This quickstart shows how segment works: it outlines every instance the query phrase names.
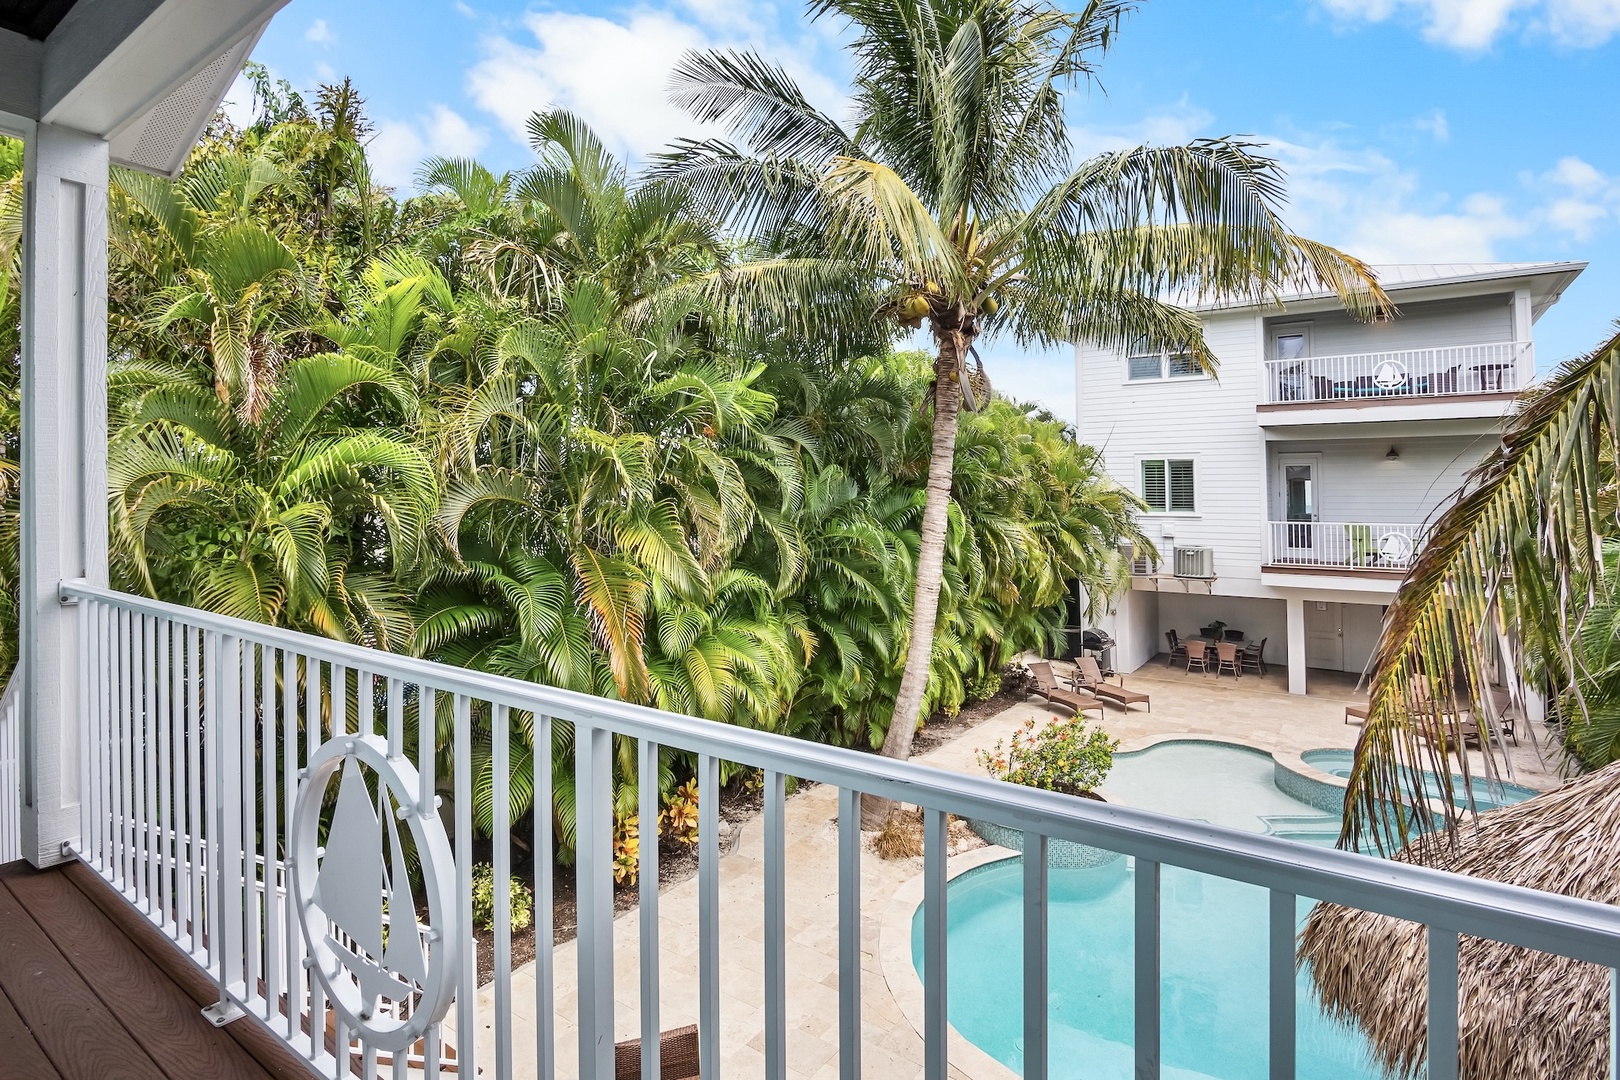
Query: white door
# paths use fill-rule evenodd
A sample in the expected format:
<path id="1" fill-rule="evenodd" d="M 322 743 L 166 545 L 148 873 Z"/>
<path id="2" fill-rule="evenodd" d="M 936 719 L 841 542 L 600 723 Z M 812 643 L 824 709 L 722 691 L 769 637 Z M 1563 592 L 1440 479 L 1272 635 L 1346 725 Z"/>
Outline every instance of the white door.
<path id="1" fill-rule="evenodd" d="M 1274 520 L 1282 524 L 1275 528 L 1273 542 L 1281 546 L 1274 557 L 1277 561 L 1291 563 L 1311 563 L 1323 561 L 1325 553 L 1318 550 L 1321 542 L 1316 525 L 1320 514 L 1320 454 L 1278 454 L 1275 482 L 1276 503 Z"/>
<path id="2" fill-rule="evenodd" d="M 1344 605 L 1340 603 L 1305 601 L 1307 661 L 1308 667 L 1332 670 L 1344 670 Z"/>
<path id="3" fill-rule="evenodd" d="M 1294 324 L 1274 328 L 1271 339 L 1271 356 L 1276 363 L 1269 365 L 1273 373 L 1272 400 L 1279 402 L 1312 400 L 1314 396 L 1314 385 L 1309 368 L 1309 357 L 1311 352 L 1310 329 L 1309 324 Z"/>

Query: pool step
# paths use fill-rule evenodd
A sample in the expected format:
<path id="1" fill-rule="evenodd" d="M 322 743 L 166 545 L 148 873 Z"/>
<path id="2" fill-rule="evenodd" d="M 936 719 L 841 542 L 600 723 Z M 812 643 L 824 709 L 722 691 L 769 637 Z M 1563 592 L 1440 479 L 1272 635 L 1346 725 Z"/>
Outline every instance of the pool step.
<path id="1" fill-rule="evenodd" d="M 1310 843 L 1331 843 L 1337 840 L 1340 832 L 1340 821 L 1335 817 L 1319 813 L 1315 814 L 1294 814 L 1266 815 L 1262 817 L 1267 833 L 1281 838 Z"/>

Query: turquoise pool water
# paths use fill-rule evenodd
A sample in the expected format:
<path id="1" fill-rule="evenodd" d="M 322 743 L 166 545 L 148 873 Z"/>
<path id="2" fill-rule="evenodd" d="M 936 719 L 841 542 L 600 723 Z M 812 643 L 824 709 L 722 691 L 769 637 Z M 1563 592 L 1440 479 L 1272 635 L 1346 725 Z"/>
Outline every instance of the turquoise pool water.
<path id="1" fill-rule="evenodd" d="M 1521 802 L 1537 794 L 1533 789 L 1510 783 L 1492 783 L 1484 778 L 1473 777 L 1467 786 L 1472 789 L 1475 805 L 1481 812 Z M 1341 778 L 1349 778 L 1354 751 L 1338 749 L 1321 749 L 1304 752 L 1301 756 L 1306 763 L 1319 770 Z M 1440 785 L 1435 774 L 1425 772 L 1425 789 L 1432 798 L 1440 798 Z M 1465 787 L 1462 775 L 1452 774 L 1453 790 L 1459 794 L 1459 806 L 1467 801 L 1460 798 L 1460 793 Z"/>
<path id="2" fill-rule="evenodd" d="M 1264 1080 L 1267 1074 L 1267 893 L 1261 889 L 1166 866 L 1162 881 L 1163 1076 L 1177 1080 Z M 1128 1080 L 1133 1074 L 1133 889 L 1131 860 L 1121 859 L 1101 868 L 1050 872 L 1050 1063 L 1053 1080 Z M 1116 803 L 1329 845 L 1337 834 L 1336 819 L 1282 793 L 1275 785 L 1271 756 L 1215 744 L 1171 743 L 1137 754 L 1119 756 L 1103 792 Z M 1022 1072 L 1021 863 L 1013 857 L 959 875 L 947 893 L 949 1018 L 964 1037 L 1015 1071 Z M 1297 1036 L 1299 1080 L 1377 1080 L 1361 1035 L 1326 1018 L 1315 1005 L 1304 972 L 1299 979 Z M 913 962 L 921 973 L 921 908 L 913 921 Z M 1302 899 L 1298 913 L 1303 920 L 1311 902 Z"/>

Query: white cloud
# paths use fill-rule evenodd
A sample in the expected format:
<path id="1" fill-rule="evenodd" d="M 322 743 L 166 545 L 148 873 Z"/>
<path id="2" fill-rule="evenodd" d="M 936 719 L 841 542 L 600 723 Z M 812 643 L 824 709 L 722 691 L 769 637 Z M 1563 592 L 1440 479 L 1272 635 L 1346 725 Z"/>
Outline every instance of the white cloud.
<path id="1" fill-rule="evenodd" d="M 1094 127 L 1083 125 L 1071 126 L 1069 132 L 1073 154 L 1077 160 L 1103 153 L 1133 148 L 1144 145 L 1180 145 L 1208 132 L 1215 118 L 1210 112 L 1192 104 L 1187 97 L 1183 98 L 1171 108 L 1150 114 L 1135 123 L 1116 126 Z"/>
<path id="2" fill-rule="evenodd" d="M 305 40 L 312 43 L 327 46 L 335 42 L 335 38 L 325 18 L 318 18 L 308 27 L 305 33 Z"/>
<path id="3" fill-rule="evenodd" d="M 817 41 L 786 42 L 768 35 L 755 20 L 759 10 L 741 0 L 676 0 L 676 6 L 661 8 L 642 7 L 617 18 L 553 11 L 532 11 L 522 18 L 533 44 L 520 43 L 507 37 L 486 38 L 483 58 L 468 72 L 468 94 L 517 140 L 525 141 L 524 123 L 535 110 L 562 106 L 580 114 L 615 152 L 640 158 L 666 144 L 673 137 L 701 133 L 691 117 L 668 101 L 668 73 L 686 51 L 716 47 L 754 47 L 769 60 L 780 60 L 809 96 L 822 108 L 839 108 L 839 88 L 815 68 Z"/>
<path id="4" fill-rule="evenodd" d="M 1428 40 L 1457 49 L 1478 50 L 1488 48 L 1503 34 L 1516 29 L 1547 36 L 1564 45 L 1587 47 L 1602 45 L 1620 29 L 1620 0 L 1318 0 L 1334 15 L 1347 21 L 1381 22 L 1396 16 L 1413 15 L 1421 22 L 1423 35 Z"/>
<path id="5" fill-rule="evenodd" d="M 1449 121 L 1445 110 L 1437 108 L 1430 113 L 1419 117 L 1413 122 L 1416 129 L 1429 134 L 1439 143 L 1446 143 L 1450 141 Z"/>
<path id="6" fill-rule="evenodd" d="M 1620 178 L 1607 175 L 1580 158 L 1571 156 L 1560 160 L 1549 173 L 1531 180 L 1531 185 L 1551 198 L 1546 210 L 1547 223 L 1552 227 L 1567 234 L 1576 241 L 1586 242 L 1605 224 L 1620 220 Z"/>
<path id="7" fill-rule="evenodd" d="M 377 180 L 401 190 L 412 190 L 416 169 L 425 158 L 433 156 L 474 157 L 489 143 L 488 131 L 472 125 L 457 112 L 441 104 L 412 120 L 383 120 L 378 123 L 376 132 L 368 146 L 368 157 Z"/>

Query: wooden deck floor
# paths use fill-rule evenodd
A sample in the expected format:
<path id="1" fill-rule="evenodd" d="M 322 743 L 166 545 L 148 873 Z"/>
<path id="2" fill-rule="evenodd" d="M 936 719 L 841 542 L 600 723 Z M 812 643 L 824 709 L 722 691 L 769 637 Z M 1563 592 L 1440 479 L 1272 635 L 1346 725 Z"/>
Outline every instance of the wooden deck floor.
<path id="1" fill-rule="evenodd" d="M 0 871 L 0 1080 L 213 1080 L 303 1080 L 312 1074 L 252 1019 L 243 1018 L 216 1030 L 199 1010 L 217 996 L 209 979 L 87 867 L 78 864 L 43 872 L 16 863 Z"/>

